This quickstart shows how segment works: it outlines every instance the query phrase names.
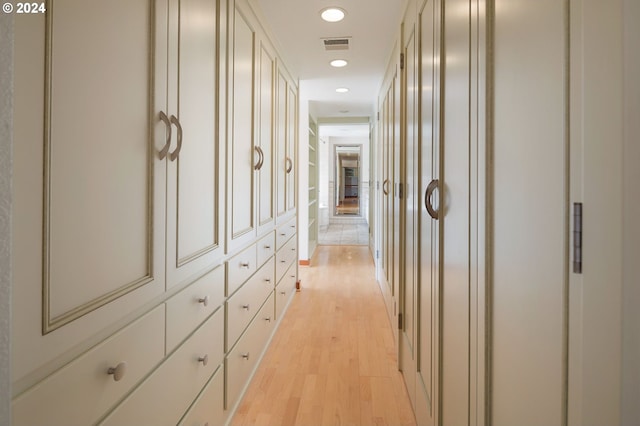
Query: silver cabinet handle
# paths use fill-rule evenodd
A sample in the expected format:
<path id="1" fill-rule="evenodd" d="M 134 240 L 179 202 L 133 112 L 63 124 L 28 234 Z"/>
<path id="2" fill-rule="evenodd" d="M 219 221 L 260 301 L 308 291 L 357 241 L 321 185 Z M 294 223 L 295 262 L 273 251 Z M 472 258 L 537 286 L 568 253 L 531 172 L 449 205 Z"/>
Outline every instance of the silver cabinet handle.
<path id="1" fill-rule="evenodd" d="M 432 218 L 438 220 L 439 218 L 439 212 L 433 208 L 431 200 L 433 193 L 438 187 L 439 182 L 438 179 L 433 179 L 429 184 L 426 189 L 425 194 L 425 198 L 424 202 L 426 210 Z"/>
<path id="2" fill-rule="evenodd" d="M 248 311 L 250 310 L 250 304 L 244 304 L 246 305 L 242 305 L 242 309 L 244 309 Z"/>
<path id="3" fill-rule="evenodd" d="M 270 323 L 271 321 L 271 317 L 266 317 L 268 318 L 264 318 L 264 320 Z"/>
<path id="4" fill-rule="evenodd" d="M 287 163 L 286 169 L 286 173 L 289 174 L 292 170 L 293 166 L 293 162 L 288 156 L 285 161 L 286 165 Z"/>
<path id="5" fill-rule="evenodd" d="M 389 191 L 386 185 L 390 184 L 389 183 L 389 179 L 385 179 L 383 182 L 382 188 L 384 196 L 389 194 Z"/>
<path id="6" fill-rule="evenodd" d="M 171 115 L 170 122 L 176 126 L 177 130 L 177 147 L 173 152 L 169 154 L 169 159 L 174 162 L 178 157 L 182 147 L 183 130 L 179 121 L 175 115 Z"/>
<path id="7" fill-rule="evenodd" d="M 243 268 L 248 268 L 246 269 L 250 268 L 250 263 L 248 262 L 244 263 L 240 263 L 240 267 Z"/>
<path id="8" fill-rule="evenodd" d="M 272 249 L 271 248 L 271 246 L 269 245 L 265 245 L 264 248 L 268 250 Z"/>
<path id="9" fill-rule="evenodd" d="M 286 292 L 285 291 L 281 291 L 280 294 L 284 296 L 285 294 L 286 296 Z"/>
<path id="10" fill-rule="evenodd" d="M 209 302 L 209 296 L 205 296 L 204 298 L 200 298 L 199 297 L 198 302 L 202 304 L 206 307 L 208 306 Z"/>
<path id="11" fill-rule="evenodd" d="M 241 354 L 241 357 L 246 360 L 249 360 L 250 356 L 250 353 L 243 353 L 245 354 Z"/>
<path id="12" fill-rule="evenodd" d="M 169 119 L 163 111 L 159 111 L 159 117 L 161 121 L 163 121 L 166 127 L 166 141 L 164 147 L 160 150 L 159 155 L 160 160 L 164 160 L 170 148 L 171 142 L 171 138 L 172 130 L 171 123 Z"/>
<path id="13" fill-rule="evenodd" d="M 271 281 L 271 279 L 269 278 L 267 278 L 263 281 L 270 283 Z"/>
<path id="14" fill-rule="evenodd" d="M 264 163 L 264 153 L 260 146 L 255 146 L 255 149 L 258 154 L 259 158 L 257 163 L 254 166 L 254 170 L 260 170 L 262 167 Z"/>
<path id="15" fill-rule="evenodd" d="M 119 381 L 123 378 L 125 374 L 127 369 L 127 365 L 126 362 L 121 362 L 115 367 L 110 367 L 107 371 L 108 374 L 113 376 L 114 381 Z"/>
<path id="16" fill-rule="evenodd" d="M 206 353 L 203 357 L 199 357 L 198 360 L 198 362 L 201 362 L 205 367 L 208 363 L 208 356 Z"/>

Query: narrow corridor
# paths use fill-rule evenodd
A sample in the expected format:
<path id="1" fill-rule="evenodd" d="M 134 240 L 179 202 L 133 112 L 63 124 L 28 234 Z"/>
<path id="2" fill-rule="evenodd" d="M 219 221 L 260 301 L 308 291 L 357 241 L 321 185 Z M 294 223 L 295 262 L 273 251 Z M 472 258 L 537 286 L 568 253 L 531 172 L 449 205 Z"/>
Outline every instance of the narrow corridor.
<path id="1" fill-rule="evenodd" d="M 309 268 L 299 268 L 302 288 L 295 296 L 235 416 L 233 425 L 414 425 L 414 418 L 401 375 L 398 371 L 394 341 L 381 293 L 375 280 L 373 263 L 367 246 L 319 246 Z"/>

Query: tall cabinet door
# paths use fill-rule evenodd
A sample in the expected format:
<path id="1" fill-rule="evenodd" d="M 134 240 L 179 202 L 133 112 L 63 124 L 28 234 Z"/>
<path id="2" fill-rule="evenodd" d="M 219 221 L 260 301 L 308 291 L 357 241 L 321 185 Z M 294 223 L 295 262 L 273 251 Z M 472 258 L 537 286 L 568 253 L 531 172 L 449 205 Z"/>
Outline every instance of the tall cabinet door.
<path id="1" fill-rule="evenodd" d="M 288 167 L 287 156 L 287 98 L 288 88 L 287 79 L 280 67 L 278 67 L 277 82 L 276 111 L 276 159 L 275 163 L 276 183 L 276 216 L 278 220 L 287 214 L 287 175 L 286 171 Z"/>
<path id="2" fill-rule="evenodd" d="M 63 1 L 47 3 L 47 15 L 17 15 L 15 25 L 15 85 L 16 101 L 14 113 L 15 144 L 14 265 L 13 294 L 13 379 L 17 380 L 109 324 L 110 320 L 133 310 L 164 290 L 164 233 L 165 211 L 165 163 L 158 159 L 157 151 L 164 146 L 166 126 L 156 117 L 156 111 L 166 109 L 166 23 L 166 2 L 134 2 L 117 0 L 110 2 Z"/>
<path id="3" fill-rule="evenodd" d="M 417 329 L 416 417 L 419 424 L 432 425 L 436 423 L 439 404 L 439 319 L 440 271 L 439 267 L 440 255 L 439 209 L 440 131 L 440 94 L 441 83 L 438 64 L 440 63 L 440 0 L 425 0 L 418 11 L 420 79 L 420 133 L 418 178 L 419 182 L 417 209 L 419 213 L 419 269 L 417 303 Z"/>
<path id="4" fill-rule="evenodd" d="M 285 168 L 286 178 L 286 207 L 287 213 L 294 213 L 296 208 L 296 197 L 297 169 L 296 165 L 297 161 L 297 134 L 298 122 L 297 118 L 298 104 L 297 91 L 296 87 L 293 83 L 289 83 L 287 99 L 287 122 L 286 124 L 287 132 Z"/>
<path id="5" fill-rule="evenodd" d="M 258 104 L 259 108 L 256 141 L 256 148 L 258 156 L 257 172 L 257 222 L 259 234 L 261 228 L 267 228 L 273 226 L 275 211 L 275 202 L 273 193 L 274 185 L 275 127 L 275 87 L 276 57 L 271 47 L 261 39 L 258 62 L 259 70 Z"/>
<path id="6" fill-rule="evenodd" d="M 471 138 L 470 117 L 470 36 L 471 15 L 470 0 L 446 0 L 444 7 L 444 44 L 446 53 L 443 57 L 444 67 L 444 80 L 443 111 L 444 117 L 442 147 L 443 160 L 441 173 L 443 182 L 441 186 L 443 203 L 442 232 L 443 245 L 442 252 L 443 262 L 441 295 L 442 311 L 440 317 L 442 322 L 441 331 L 441 392 L 442 410 L 440 418 L 442 424 L 462 425 L 469 424 L 470 343 L 470 207 L 470 142 Z"/>
<path id="7" fill-rule="evenodd" d="M 402 119 L 403 129 L 402 145 L 403 144 L 402 198 L 404 216 L 402 245 L 404 249 L 400 295 L 400 303 L 402 318 L 400 329 L 400 364 L 412 404 L 415 408 L 415 381 L 417 347 L 416 342 L 417 308 L 416 304 L 417 284 L 417 269 L 418 265 L 416 233 L 418 229 L 417 217 L 417 192 L 418 125 L 419 121 L 418 112 L 419 91 L 416 50 L 418 43 L 416 36 L 415 2 L 411 1 L 403 27 L 404 59 L 402 101 L 403 111 Z"/>
<path id="8" fill-rule="evenodd" d="M 217 52 L 219 41 L 219 0 L 173 0 L 169 11 L 172 34 L 169 50 L 169 117 L 174 137 L 171 150 L 167 154 L 168 167 L 167 234 L 167 287 L 176 284 L 213 263 L 221 255 L 221 222 L 224 216 L 220 207 L 221 169 L 218 122 L 217 118 L 220 71 Z"/>
<path id="9" fill-rule="evenodd" d="M 229 88 L 227 166 L 228 183 L 227 204 L 228 221 L 227 228 L 227 249 L 231 251 L 241 246 L 254 237 L 256 232 L 255 213 L 255 190 L 254 171 L 259 160 L 254 148 L 254 124 L 255 56 L 256 34 L 252 24 L 236 4 L 231 27 L 232 36 L 230 58 L 231 58 L 228 88 Z"/>

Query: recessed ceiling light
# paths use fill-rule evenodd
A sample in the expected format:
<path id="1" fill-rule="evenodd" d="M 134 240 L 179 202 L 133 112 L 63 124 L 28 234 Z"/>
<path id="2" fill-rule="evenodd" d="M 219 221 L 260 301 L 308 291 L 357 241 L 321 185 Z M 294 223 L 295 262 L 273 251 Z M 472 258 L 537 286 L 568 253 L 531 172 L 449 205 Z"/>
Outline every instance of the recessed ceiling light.
<path id="1" fill-rule="evenodd" d="M 341 88 L 337 88 L 336 91 L 336 92 L 341 93 L 346 93 L 350 90 L 348 88 L 342 87 Z"/>
<path id="2" fill-rule="evenodd" d="M 341 59 L 335 59 L 330 62 L 330 65 L 334 67 L 343 67 L 347 65 L 349 63 L 345 60 Z"/>
<path id="3" fill-rule="evenodd" d="M 338 22 L 342 20 L 345 16 L 345 10 L 335 7 L 330 7 L 325 9 L 320 12 L 322 19 L 328 22 Z"/>

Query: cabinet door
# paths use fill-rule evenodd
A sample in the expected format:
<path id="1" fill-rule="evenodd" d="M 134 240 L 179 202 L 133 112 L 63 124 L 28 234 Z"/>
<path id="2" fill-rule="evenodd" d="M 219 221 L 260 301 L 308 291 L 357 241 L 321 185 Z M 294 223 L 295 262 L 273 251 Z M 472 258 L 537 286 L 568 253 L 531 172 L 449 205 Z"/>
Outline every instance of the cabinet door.
<path id="1" fill-rule="evenodd" d="M 276 188 L 276 215 L 278 219 L 286 214 L 287 210 L 286 197 L 286 190 L 287 148 L 287 133 L 286 129 L 287 117 L 287 95 L 288 87 L 287 80 L 282 71 L 279 67 L 277 79 L 276 122 L 276 158 L 275 167 L 277 187 Z"/>
<path id="2" fill-rule="evenodd" d="M 166 2 L 126 1 L 93 2 L 66 0 L 47 3 L 47 15 L 16 16 L 15 32 L 15 90 L 17 95 L 14 113 L 15 143 L 14 279 L 13 287 L 13 379 L 18 380 L 30 371 L 62 353 L 163 291 L 164 281 L 165 164 L 158 159 L 157 151 L 164 144 L 166 128 L 155 114 L 166 107 Z"/>
<path id="3" fill-rule="evenodd" d="M 232 250 L 240 246 L 255 236 L 256 227 L 254 217 L 254 167 L 259 161 L 254 149 L 254 130 L 255 126 L 254 115 L 255 59 L 255 31 L 245 14 L 236 7 L 233 17 L 230 72 L 229 79 L 229 113 L 227 157 L 228 189 L 227 205 L 228 217 L 228 250 Z"/>
<path id="4" fill-rule="evenodd" d="M 297 101 L 297 89 L 295 85 L 289 84 L 288 90 L 287 107 L 287 122 L 286 126 L 287 130 L 286 152 L 287 162 L 285 171 L 286 175 L 286 207 L 287 213 L 291 213 L 295 211 L 296 205 L 297 147 L 297 112 L 298 108 Z"/>
<path id="5" fill-rule="evenodd" d="M 260 44 L 259 63 L 259 103 L 258 132 L 256 143 L 260 150 L 260 166 L 257 172 L 257 220 L 259 229 L 273 226 L 274 216 L 274 172 L 273 164 L 274 160 L 275 100 L 275 54 L 269 45 L 262 40 Z"/>
<path id="6" fill-rule="evenodd" d="M 220 199 L 221 166 L 217 123 L 219 67 L 217 50 L 219 41 L 219 0 L 173 0 L 171 6 L 169 61 L 169 115 L 175 115 L 177 120 L 172 122 L 173 138 L 172 150 L 168 153 L 167 270 L 167 288 L 210 266 L 221 255 L 220 226 L 223 216 Z"/>

